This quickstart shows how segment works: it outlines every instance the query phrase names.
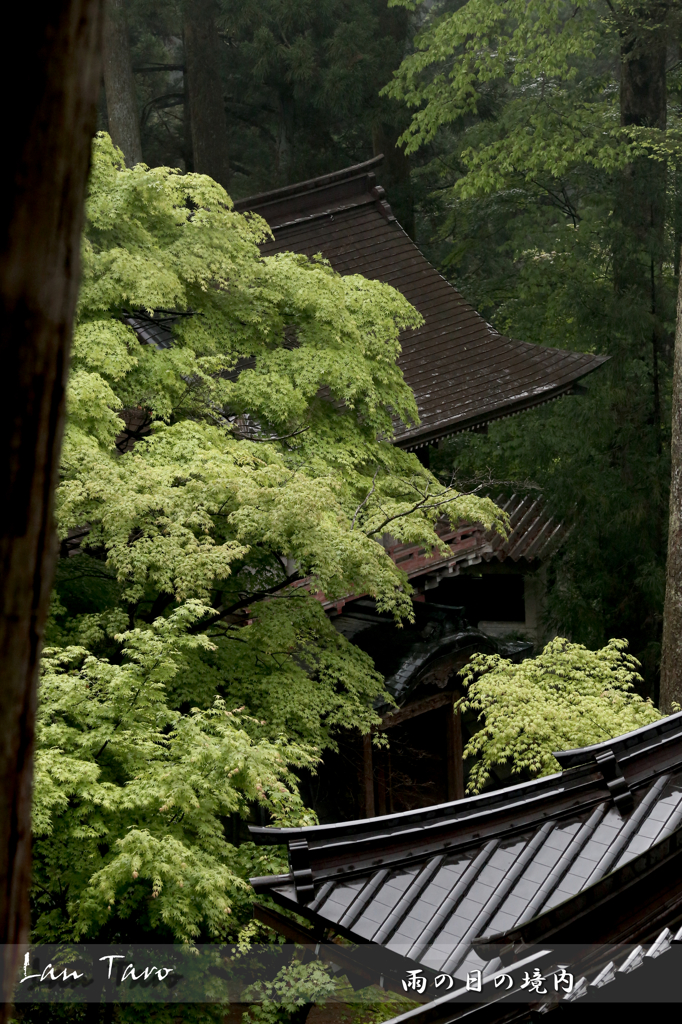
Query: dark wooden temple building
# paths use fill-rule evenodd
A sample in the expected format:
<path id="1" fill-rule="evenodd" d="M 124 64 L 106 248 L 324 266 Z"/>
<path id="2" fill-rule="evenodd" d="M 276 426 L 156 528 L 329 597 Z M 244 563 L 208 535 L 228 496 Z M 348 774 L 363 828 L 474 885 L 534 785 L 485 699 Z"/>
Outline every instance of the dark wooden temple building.
<path id="1" fill-rule="evenodd" d="M 536 604 L 532 604 L 538 571 L 563 536 L 564 528 L 547 514 L 540 499 L 514 498 L 498 502 L 509 513 L 511 526 L 507 539 L 476 525 L 463 525 L 455 529 L 444 523 L 438 530 L 450 548 L 449 555 L 431 555 L 416 546 L 392 545 L 388 550 L 415 586 L 414 623 L 397 628 L 391 616 L 379 614 L 373 601 L 365 596 L 327 604 L 327 610 L 338 631 L 371 655 L 398 707 L 378 707 L 383 719 L 378 731 L 386 735 L 390 745 L 379 748 L 368 735 L 364 740 L 345 738 L 337 753 L 326 752 L 324 765 L 306 787 L 305 796 L 323 822 L 404 811 L 463 797 L 468 767 L 462 756 L 467 739 L 478 726 L 474 716 L 453 716 L 453 703 L 464 694 L 458 674 L 473 653 L 496 653 L 516 661 L 531 654 L 542 638 Z M 490 786 L 507 783 L 509 772 L 498 765 Z"/>
<path id="2" fill-rule="evenodd" d="M 682 713 L 590 748 L 557 753 L 561 773 L 511 786 L 501 769 L 490 792 L 464 799 L 466 768 L 461 756 L 469 725 L 453 715 L 451 706 L 460 694 L 457 673 L 475 651 L 498 652 L 517 661 L 544 640 L 538 608 L 541 572 L 565 533 L 535 495 L 498 499 L 511 516 L 511 535 L 505 540 L 473 524 L 441 530 L 450 551 L 446 557 L 384 539 L 385 546 L 416 587 L 414 624 L 399 631 L 366 595 L 324 604 L 337 629 L 372 655 L 397 705 L 377 708 L 391 747 L 378 749 L 369 736 L 330 755 L 306 796 L 327 824 L 297 829 L 250 827 L 256 843 L 288 846 L 289 874 L 251 879 L 254 888 L 290 914 L 257 905 L 256 917 L 289 939 L 332 961 L 357 988 L 371 983 L 404 994 L 406 976 L 425 978 L 424 992 L 410 991 L 423 1005 L 397 1019 L 402 1024 L 444 1024 L 466 1016 L 481 1024 L 524 1019 L 557 1006 L 585 1014 L 588 1005 L 629 1000 L 644 977 L 660 998 L 679 999 L 682 953 Z M 345 170 L 238 202 L 237 210 L 257 212 L 267 220 L 275 236 L 262 247 L 264 255 L 285 251 L 325 256 L 341 274 L 357 273 L 392 284 L 423 314 L 424 326 L 403 336 L 400 366 L 415 394 L 421 422 L 416 428 L 396 423 L 395 443 L 428 461 L 428 448 L 460 430 L 485 430 L 489 423 L 580 391 L 579 381 L 604 361 L 602 357 L 518 342 L 497 333 L 426 260 L 397 222 L 375 176 L 381 157 Z M 133 313 L 128 321 L 144 343 L 162 347 L 172 342 L 172 317 L 161 311 L 156 317 Z M 547 979 L 548 998 L 530 993 L 520 1005 L 516 981 L 533 970 Z M 566 943 L 575 950 L 570 965 L 575 985 L 551 985 L 565 967 Z M 478 1003 L 464 981 L 478 975 L 482 989 Z M 436 987 L 445 975 L 453 984 Z"/>
<path id="3" fill-rule="evenodd" d="M 372 655 L 398 705 L 398 711 L 385 708 L 380 731 L 390 730 L 390 750 L 379 751 L 368 736 L 361 751 L 345 744 L 338 755 L 327 755 L 325 766 L 306 794 L 323 820 L 412 809 L 463 795 L 466 771 L 461 759 L 468 728 L 452 715 L 452 702 L 461 695 L 456 675 L 474 651 L 496 652 L 519 659 L 542 642 L 540 573 L 563 536 L 563 527 L 547 514 L 539 497 L 519 496 L 498 500 L 511 517 L 511 533 L 507 541 L 472 524 L 453 531 L 444 523 L 441 535 L 452 551 L 446 558 L 384 539 L 388 551 L 416 588 L 415 626 L 398 630 L 387 617 L 378 615 L 373 602 L 362 595 L 325 605 L 337 629 Z M 579 380 L 603 363 L 603 357 L 524 343 L 498 334 L 428 262 L 397 222 L 375 174 L 383 159 L 379 158 L 325 176 L 239 201 L 236 209 L 256 212 L 267 220 L 275 238 L 262 246 L 264 256 L 287 250 L 311 256 L 321 253 L 339 273 L 381 280 L 400 290 L 425 318 L 421 328 L 403 333 L 400 365 L 416 399 L 421 423 L 415 428 L 396 423 L 395 444 L 416 452 L 427 466 L 430 447 L 456 432 L 487 429 L 488 423 L 580 391 Z"/>
<path id="4" fill-rule="evenodd" d="M 396 423 L 395 443 L 409 450 L 422 450 L 453 434 L 464 430 L 485 430 L 489 422 L 528 410 L 563 396 L 580 393 L 579 381 L 605 361 L 606 357 L 525 343 L 503 336 L 487 323 L 427 260 L 397 222 L 375 173 L 384 159 L 380 157 L 321 177 L 237 201 L 235 210 L 256 212 L 268 222 L 275 237 L 260 248 L 264 256 L 287 251 L 313 256 L 321 253 L 340 274 L 358 274 L 393 285 L 418 309 L 426 321 L 419 330 L 403 332 L 399 364 L 414 393 L 421 422 L 411 429 Z M 163 350 L 173 343 L 173 322 L 191 312 L 157 310 L 154 314 L 136 309 L 125 314 L 123 320 L 137 332 L 140 342 Z"/>
<path id="5" fill-rule="evenodd" d="M 258 844 L 288 844 L 290 874 L 251 879 L 255 891 L 309 922 L 307 927 L 273 909 L 257 906 L 256 917 L 294 941 L 313 944 L 326 940 L 321 953 L 345 972 L 357 987 L 373 983 L 404 994 L 410 970 L 426 980 L 423 993 L 413 996 L 425 1004 L 397 1019 L 414 1024 L 441 1024 L 466 1016 L 482 1022 L 527 1018 L 528 1003 L 543 1011 L 557 1005 L 581 1005 L 636 998 L 632 985 L 652 982 L 651 1000 L 679 1001 L 682 995 L 680 944 L 682 940 L 682 714 L 676 714 L 626 735 L 591 747 L 556 753 L 563 770 L 557 774 L 479 796 L 389 816 L 300 829 L 250 828 Z M 519 985 L 498 987 L 500 974 L 519 981 L 533 968 L 547 980 L 547 997 L 520 992 L 526 1006 L 519 1005 Z M 573 984 L 554 986 L 550 982 L 566 966 L 566 950 L 570 950 Z M 465 984 L 477 975 L 481 984 L 481 1000 Z M 445 974 L 455 983 L 438 989 L 435 982 Z"/>
<path id="6" fill-rule="evenodd" d="M 337 629 L 371 654 L 398 706 L 376 709 L 383 715 L 380 730 L 390 737 L 390 748 L 381 750 L 366 737 L 364 744 L 343 743 L 338 755 L 328 754 L 324 768 L 309 784 L 307 796 L 323 821 L 404 811 L 463 796 L 466 774 L 461 754 L 468 735 L 468 725 L 452 715 L 452 704 L 461 694 L 456 674 L 476 650 L 520 659 L 544 642 L 541 607 L 543 569 L 565 533 L 563 527 L 548 515 L 539 496 L 520 495 L 496 500 L 510 515 L 511 533 L 506 540 L 471 523 L 453 531 L 445 522 L 439 530 L 450 550 L 446 557 L 384 538 L 383 543 L 415 587 L 415 624 L 400 630 L 363 594 L 324 604 Z M 291 251 L 311 256 L 321 253 L 340 274 L 358 274 L 385 282 L 400 290 L 425 318 L 422 328 L 403 333 L 400 365 L 416 399 L 421 423 L 411 429 L 396 421 L 395 443 L 416 453 L 428 466 L 430 448 L 454 433 L 471 430 L 484 431 L 489 423 L 580 391 L 579 381 L 605 361 L 603 357 L 525 343 L 498 334 L 428 262 L 397 222 L 375 174 L 383 159 L 378 157 L 363 164 L 237 202 L 236 210 L 256 212 L 267 220 L 275 237 L 262 246 L 263 255 Z M 190 312 L 136 310 L 122 317 L 143 343 L 162 350 L 173 344 L 173 322 Z M 125 410 L 125 428 L 117 442 L 120 452 L 128 450 L 150 427 L 145 410 Z M 493 785 L 507 782 L 501 769 Z M 81 540 L 75 533 L 71 541 L 74 552 Z"/>
<path id="7" fill-rule="evenodd" d="M 389 737 L 389 747 L 379 748 L 371 739 L 343 742 L 337 754 L 327 753 L 322 770 L 306 784 L 306 796 L 322 821 L 407 811 L 463 797 L 467 768 L 461 755 L 473 723 L 452 715 L 453 702 L 462 694 L 457 674 L 474 652 L 498 653 L 519 660 L 545 641 L 541 622 L 542 571 L 566 532 L 546 511 L 539 496 L 519 495 L 496 500 L 510 515 L 511 533 L 506 540 L 471 523 L 453 530 L 444 522 L 439 529 L 450 553 L 432 555 L 416 546 L 399 545 L 388 536 L 382 541 L 393 559 L 406 571 L 415 591 L 415 624 L 399 629 L 365 594 L 324 604 L 337 629 L 371 655 L 398 707 L 376 708 L 383 718 L 378 731 Z M 421 424 L 409 428 L 396 421 L 395 444 L 415 452 L 428 466 L 430 448 L 452 434 L 467 430 L 484 431 L 489 423 L 581 391 L 579 381 L 605 361 L 603 357 L 525 343 L 498 334 L 428 262 L 397 222 L 375 174 L 383 159 L 378 157 L 363 164 L 237 202 L 237 211 L 254 211 L 266 219 L 275 237 L 261 246 L 264 256 L 288 250 L 310 256 L 321 253 L 338 272 L 381 280 L 400 290 L 425 318 L 422 328 L 403 333 L 400 365 L 416 399 Z M 173 343 L 173 323 L 181 313 L 159 309 L 154 315 L 134 310 L 123 317 L 142 342 L 163 350 Z M 140 410 L 131 410 L 119 442 L 120 451 L 126 451 L 146 429 Z M 504 785 L 508 780 L 502 767 L 491 785 Z"/>
<path id="8" fill-rule="evenodd" d="M 414 591 L 415 602 L 458 608 L 469 622 L 491 637 L 503 637 L 512 633 L 535 644 L 543 641 L 536 576 L 560 544 L 566 532 L 565 527 L 547 512 L 540 497 L 514 496 L 508 499 L 497 497 L 495 502 L 509 516 L 509 532 L 506 538 L 494 531 L 487 531 L 479 524 L 465 524 L 453 528 L 445 521 L 436 525 L 437 533 L 451 550 L 446 554 L 430 554 L 418 546 L 387 542 L 386 547 L 392 558 L 407 574 Z M 340 601 L 323 602 L 341 632 L 350 637 L 362 629 L 363 617 L 358 611 L 357 596 Z"/>

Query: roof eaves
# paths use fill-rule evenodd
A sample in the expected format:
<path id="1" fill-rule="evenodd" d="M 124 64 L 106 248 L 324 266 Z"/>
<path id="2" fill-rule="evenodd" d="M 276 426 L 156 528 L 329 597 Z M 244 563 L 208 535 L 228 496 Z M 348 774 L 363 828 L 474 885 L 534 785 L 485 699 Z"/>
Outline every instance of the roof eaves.
<path id="1" fill-rule="evenodd" d="M 351 844 L 358 848 L 393 838 L 410 842 L 414 839 L 438 841 L 433 833 L 443 830 L 462 830 L 465 826 L 477 829 L 474 840 L 479 843 L 484 825 L 495 827 L 494 818 L 501 811 L 513 815 L 520 829 L 528 824 L 520 819 L 524 810 L 542 815 L 541 804 L 565 799 L 574 807 L 581 791 L 585 791 L 588 803 L 605 799 L 605 791 L 592 792 L 595 785 L 602 781 L 601 774 L 589 764 L 568 772 L 554 774 L 505 788 L 430 807 L 376 817 L 327 825 L 307 826 L 295 828 L 248 827 L 258 845 L 275 845 L 302 838 L 319 845 L 315 849 L 341 848 Z"/>
<path id="2" fill-rule="evenodd" d="M 469 417 L 464 416 L 440 423 L 435 427 L 425 430 L 420 427 L 416 427 L 404 432 L 396 432 L 394 442 L 397 447 L 412 451 L 459 433 L 477 430 L 490 423 L 515 416 L 529 410 L 534 409 L 568 395 L 581 395 L 583 390 L 576 383 L 611 358 L 606 356 L 593 356 L 583 372 L 575 380 L 554 388 L 549 387 L 546 394 L 541 397 L 537 395 L 527 396 L 513 403 L 505 404 L 498 408 Z"/>
<path id="3" fill-rule="evenodd" d="M 397 838 L 408 839 L 411 834 L 425 842 L 439 830 L 463 829 L 475 823 L 478 840 L 486 823 L 493 829 L 496 814 L 513 812 L 520 821 L 522 810 L 542 815 L 546 802 L 576 801 L 582 791 L 588 803 L 604 798 L 606 787 L 599 763 L 605 754 L 622 755 L 617 758 L 619 765 L 628 764 L 630 783 L 639 787 L 660 776 L 662 772 L 682 762 L 682 711 L 620 737 L 590 747 L 554 754 L 565 769 L 561 772 L 501 789 L 434 806 L 378 817 L 332 824 L 292 828 L 248 827 L 258 845 L 275 845 L 296 839 L 307 839 L 319 850 L 353 844 L 359 847 Z M 638 772 L 636 763 L 641 758 L 642 768 Z M 680 750 L 670 749 L 676 743 Z"/>

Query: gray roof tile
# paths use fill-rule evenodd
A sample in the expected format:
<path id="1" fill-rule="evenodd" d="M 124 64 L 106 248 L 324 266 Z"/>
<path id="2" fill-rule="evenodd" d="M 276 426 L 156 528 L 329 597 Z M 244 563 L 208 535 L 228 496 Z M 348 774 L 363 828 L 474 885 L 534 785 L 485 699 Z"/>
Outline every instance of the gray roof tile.
<path id="1" fill-rule="evenodd" d="M 477 959 L 470 946 L 474 938 L 514 932 L 530 921 L 552 920 L 553 908 L 562 905 L 561 913 L 588 888 L 623 866 L 636 865 L 665 842 L 673 830 L 682 829 L 682 713 L 585 751 L 559 753 L 559 759 L 576 765 L 556 775 L 451 803 L 381 818 L 300 829 L 252 829 L 258 842 L 277 842 L 306 839 L 316 892 L 330 885 L 329 894 L 315 911 L 297 900 L 290 881 L 259 879 L 258 886 L 284 905 L 352 938 L 387 945 L 421 965 L 455 972 L 457 976 Z M 623 813 L 616 807 L 595 758 L 596 754 L 612 751 L 633 797 L 632 808 Z M 346 928 L 341 924 L 342 911 L 361 886 L 377 886 L 355 923 Z"/>

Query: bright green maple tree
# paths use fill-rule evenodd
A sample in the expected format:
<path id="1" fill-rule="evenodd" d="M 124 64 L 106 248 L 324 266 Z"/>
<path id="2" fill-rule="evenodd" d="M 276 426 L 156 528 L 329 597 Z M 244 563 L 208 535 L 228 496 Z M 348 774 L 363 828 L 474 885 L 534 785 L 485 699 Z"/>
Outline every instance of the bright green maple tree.
<path id="1" fill-rule="evenodd" d="M 627 641 L 612 640 L 601 650 L 595 651 L 557 637 L 537 656 L 515 665 L 498 655 L 475 654 L 461 673 L 467 693 L 456 705 L 461 713 L 474 712 L 482 725 L 465 746 L 464 757 L 473 759 L 468 786 L 469 793 L 480 792 L 488 780 L 493 765 L 508 765 L 517 778 L 543 776 L 561 769 L 552 752 L 589 746 L 645 726 L 663 717 L 650 700 L 643 699 L 635 690 L 636 684 L 641 684 L 638 661 L 627 653 Z"/>
<path id="2" fill-rule="evenodd" d="M 491 502 L 441 486 L 416 458 L 391 444 L 394 419 L 416 420 L 415 401 L 396 364 L 400 330 L 419 325 L 420 317 L 398 292 L 379 282 L 337 275 L 325 261 L 288 254 L 262 259 L 258 245 L 270 232 L 262 219 L 236 214 L 225 191 L 208 178 L 163 168 L 127 170 L 106 135 L 95 139 L 83 253 L 83 275 L 68 394 L 68 418 L 56 512 L 62 538 L 81 530 L 80 548 L 60 561 L 41 695 L 35 815 L 35 934 L 44 940 L 153 934 L 184 941 L 230 937 L 247 916 L 248 875 L 281 868 L 279 858 L 228 842 L 225 821 L 260 803 L 275 821 L 291 824 L 314 820 L 301 804 L 292 767 L 311 767 L 341 729 L 369 730 L 378 720 L 373 703 L 388 696 L 369 658 L 333 630 L 318 600 L 367 592 L 398 617 L 411 615 L 410 584 L 378 541 L 385 534 L 430 548 L 441 547 L 434 526 L 440 517 L 498 523 L 499 511 Z M 175 322 L 173 344 L 163 350 L 144 344 L 121 319 L 131 310 L 191 312 Z M 149 433 L 122 455 L 115 445 L 127 409 L 149 419 Z"/>

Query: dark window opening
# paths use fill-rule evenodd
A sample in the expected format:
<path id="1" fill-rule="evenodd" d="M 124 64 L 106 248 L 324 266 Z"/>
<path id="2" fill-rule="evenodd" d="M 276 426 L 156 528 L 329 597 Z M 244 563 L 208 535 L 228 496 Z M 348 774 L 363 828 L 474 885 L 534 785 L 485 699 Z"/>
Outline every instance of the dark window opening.
<path id="1" fill-rule="evenodd" d="M 463 607 L 466 619 L 474 626 L 480 621 L 525 622 L 524 577 L 520 574 L 505 574 L 492 573 L 479 576 L 463 574 L 450 579 L 442 580 L 437 588 L 425 592 L 426 603 Z"/>

